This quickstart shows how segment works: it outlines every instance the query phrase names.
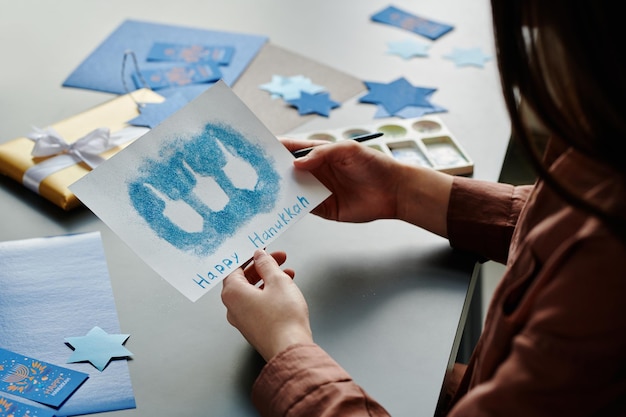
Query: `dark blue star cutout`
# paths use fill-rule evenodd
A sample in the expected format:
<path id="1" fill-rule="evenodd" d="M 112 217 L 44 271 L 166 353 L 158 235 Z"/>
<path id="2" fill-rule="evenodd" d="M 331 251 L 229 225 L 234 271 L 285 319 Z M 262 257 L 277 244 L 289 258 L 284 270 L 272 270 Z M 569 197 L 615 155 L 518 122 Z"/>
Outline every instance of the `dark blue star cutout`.
<path id="1" fill-rule="evenodd" d="M 330 110 L 340 106 L 338 102 L 331 100 L 328 93 L 310 94 L 302 91 L 299 98 L 291 100 L 287 100 L 287 102 L 298 109 L 300 115 L 303 115 L 315 113 L 328 117 Z"/>
<path id="2" fill-rule="evenodd" d="M 370 92 L 359 99 L 360 102 L 366 103 L 379 104 L 384 107 L 387 112 L 393 115 L 408 106 L 421 107 L 431 107 L 428 97 L 437 90 L 432 88 L 415 87 L 408 82 L 404 77 L 402 77 L 388 84 L 373 82 L 364 82 Z"/>
<path id="3" fill-rule="evenodd" d="M 188 99 L 181 94 L 172 94 L 166 101 L 159 103 L 148 103 L 144 104 L 140 111 L 140 115 L 127 122 L 131 125 L 153 128 L 188 103 Z"/>

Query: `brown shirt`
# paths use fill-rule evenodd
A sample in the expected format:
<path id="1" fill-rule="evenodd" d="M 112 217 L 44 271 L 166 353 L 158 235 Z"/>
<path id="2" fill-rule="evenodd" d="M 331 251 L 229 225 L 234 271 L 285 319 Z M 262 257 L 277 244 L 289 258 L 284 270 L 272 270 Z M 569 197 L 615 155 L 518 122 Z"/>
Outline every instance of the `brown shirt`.
<path id="1" fill-rule="evenodd" d="M 451 245 L 507 264 L 506 272 L 492 299 L 482 335 L 468 366 L 457 366 L 445 385 L 446 399 L 439 411 L 451 417 L 476 416 L 626 416 L 626 245 L 595 218 L 568 205 L 546 185 L 516 187 L 458 177 L 454 181 L 448 215 L 448 230 Z M 363 391 L 338 364 L 316 345 L 296 345 L 279 354 L 266 365 L 253 387 L 253 401 L 262 416 L 387 416 L 386 411 Z M 579 154 L 568 151 L 554 162 L 550 171 L 561 178 L 567 178 L 567 185 L 591 202 L 626 217 L 626 186 L 616 175 Z"/>

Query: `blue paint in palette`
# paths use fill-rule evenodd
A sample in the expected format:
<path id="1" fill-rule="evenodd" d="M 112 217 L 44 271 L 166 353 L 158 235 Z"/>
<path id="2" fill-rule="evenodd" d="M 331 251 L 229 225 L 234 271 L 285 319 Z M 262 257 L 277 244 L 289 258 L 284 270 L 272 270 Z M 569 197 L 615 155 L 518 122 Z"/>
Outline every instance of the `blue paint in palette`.
<path id="1" fill-rule="evenodd" d="M 156 160 L 146 160 L 139 166 L 139 176 L 128 183 L 128 193 L 133 206 L 157 236 L 179 249 L 199 256 L 211 255 L 227 238 L 232 236 L 256 215 L 269 212 L 275 207 L 280 189 L 280 176 L 274 166 L 274 162 L 261 147 L 248 141 L 241 133 L 227 125 L 208 123 L 201 133 L 189 139 L 176 139 L 163 149 Z M 242 186 L 230 169 L 234 160 L 249 173 L 246 178 L 254 184 Z M 187 215 L 184 219 L 175 219 L 168 215 L 168 205 L 179 205 Z M 211 197 L 206 193 L 221 194 L 227 202 L 220 209 L 210 208 Z M 198 188 L 198 182 L 209 180 L 217 189 Z M 191 218 L 196 220 L 196 228 L 183 225 Z"/>

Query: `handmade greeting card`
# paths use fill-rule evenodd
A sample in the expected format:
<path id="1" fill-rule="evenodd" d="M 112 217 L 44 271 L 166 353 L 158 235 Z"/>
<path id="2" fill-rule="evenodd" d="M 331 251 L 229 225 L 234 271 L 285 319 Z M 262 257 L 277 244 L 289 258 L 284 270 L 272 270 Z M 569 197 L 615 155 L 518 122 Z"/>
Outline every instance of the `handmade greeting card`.
<path id="1" fill-rule="evenodd" d="M 211 289 L 231 272 L 251 257 L 255 249 L 265 247 L 327 197 L 330 192 L 309 173 L 293 169 L 293 157 L 226 84 L 220 81 L 179 111 L 73 185 L 70 190 L 166 280 L 193 302 Z"/>

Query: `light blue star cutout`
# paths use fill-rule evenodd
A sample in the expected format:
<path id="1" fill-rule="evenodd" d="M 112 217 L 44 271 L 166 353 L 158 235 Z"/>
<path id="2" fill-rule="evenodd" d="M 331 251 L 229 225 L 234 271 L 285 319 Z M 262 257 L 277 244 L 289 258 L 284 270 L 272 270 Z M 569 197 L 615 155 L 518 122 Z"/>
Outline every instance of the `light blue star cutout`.
<path id="1" fill-rule="evenodd" d="M 398 55 L 405 59 L 409 59 L 413 57 L 424 57 L 428 56 L 428 50 L 430 47 L 430 45 L 425 44 L 406 39 L 407 40 L 392 42 L 388 42 L 387 44 L 389 48 L 387 53 L 391 54 Z"/>
<path id="2" fill-rule="evenodd" d="M 267 83 L 259 85 L 259 89 L 267 91 L 271 93 L 272 98 L 277 98 L 281 97 L 280 91 L 284 88 L 283 86 L 285 83 L 284 77 L 279 75 L 273 75 L 271 81 Z"/>
<path id="3" fill-rule="evenodd" d="M 287 100 L 287 102 L 298 109 L 300 115 L 303 115 L 315 113 L 328 117 L 331 109 L 339 107 L 340 103 L 331 100 L 328 93 L 312 94 L 302 92 L 299 98 L 291 100 Z"/>
<path id="4" fill-rule="evenodd" d="M 277 75 L 273 75 L 270 83 L 263 84 L 258 87 L 261 89 L 270 92 L 273 98 L 281 97 L 286 101 L 299 98 L 302 91 L 312 94 L 316 94 L 326 90 L 323 86 L 315 85 L 310 78 L 299 75 L 288 77 Z"/>
<path id="5" fill-rule="evenodd" d="M 457 67 L 468 66 L 473 66 L 481 68 L 484 66 L 484 63 L 492 59 L 492 57 L 483 53 L 480 48 L 470 48 L 466 49 L 460 48 L 454 48 L 452 52 L 448 55 L 445 55 L 444 58 L 454 61 Z"/>
<path id="6" fill-rule="evenodd" d="M 428 99 L 436 90 L 432 88 L 415 87 L 408 82 L 404 77 L 402 77 L 388 84 L 373 82 L 364 82 L 370 92 L 358 100 L 364 103 L 380 104 L 389 113 L 393 115 L 407 106 L 428 107 L 433 107 Z"/>
<path id="7" fill-rule="evenodd" d="M 65 341 L 71 345 L 75 350 L 67 361 L 69 363 L 88 361 L 94 365 L 98 370 L 103 371 L 111 359 L 132 356 L 131 352 L 122 345 L 128 338 L 129 334 L 109 334 L 99 327 L 96 326 L 89 331 L 86 336 L 72 337 L 65 338 Z"/>

